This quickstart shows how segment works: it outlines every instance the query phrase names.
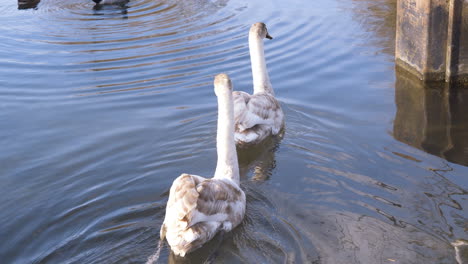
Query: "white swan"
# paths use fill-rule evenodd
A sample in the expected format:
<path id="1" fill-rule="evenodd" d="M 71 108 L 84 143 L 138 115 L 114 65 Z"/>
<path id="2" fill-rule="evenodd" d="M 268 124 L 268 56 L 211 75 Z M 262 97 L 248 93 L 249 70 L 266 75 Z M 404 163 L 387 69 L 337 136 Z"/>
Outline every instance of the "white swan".
<path id="1" fill-rule="evenodd" d="M 215 92 L 218 98 L 218 116 L 217 149 L 218 158 L 216 170 L 213 178 L 209 179 L 195 175 L 183 174 L 174 181 L 171 188 L 164 221 L 160 231 L 161 240 L 166 238 L 173 252 L 177 255 L 184 256 L 189 252 L 195 250 L 214 237 L 218 231 L 229 231 L 241 223 L 244 216 L 246 204 L 246 197 L 239 185 L 239 169 L 234 137 L 234 122 L 232 88 L 231 79 L 225 74 L 218 74 L 214 81 Z"/>
<path id="2" fill-rule="evenodd" d="M 241 144 L 258 143 L 270 135 L 278 135 L 284 126 L 284 115 L 280 105 L 274 96 L 274 92 L 269 77 L 265 60 L 263 40 L 265 38 L 272 39 L 268 32 L 265 24 L 260 22 L 252 25 L 249 32 L 249 45 L 253 78 L 253 89 L 254 91 L 252 95 L 241 91 L 237 91 L 233 92 L 234 98 L 235 136 L 236 143 Z"/>

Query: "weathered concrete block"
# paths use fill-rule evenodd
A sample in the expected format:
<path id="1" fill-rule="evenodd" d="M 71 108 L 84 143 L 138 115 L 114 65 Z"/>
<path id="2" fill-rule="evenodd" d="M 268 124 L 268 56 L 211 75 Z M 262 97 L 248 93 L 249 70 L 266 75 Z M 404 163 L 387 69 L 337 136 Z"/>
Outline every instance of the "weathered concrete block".
<path id="1" fill-rule="evenodd" d="M 449 19 L 448 38 L 447 62 L 446 79 L 453 82 L 468 84 L 468 1 L 458 0 L 451 0 L 449 6 Z"/>
<path id="2" fill-rule="evenodd" d="M 411 72 L 423 80 L 432 81 L 456 81 L 463 82 L 468 81 L 468 39 L 468 1 L 464 0 L 397 0 L 397 7 L 396 44 L 396 61 L 398 65 L 406 70 Z"/>

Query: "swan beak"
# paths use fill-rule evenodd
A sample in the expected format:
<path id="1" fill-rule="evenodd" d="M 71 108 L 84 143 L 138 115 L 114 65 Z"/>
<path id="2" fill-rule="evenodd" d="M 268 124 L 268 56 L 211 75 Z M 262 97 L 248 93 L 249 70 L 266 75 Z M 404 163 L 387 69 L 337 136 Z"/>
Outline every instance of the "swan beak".
<path id="1" fill-rule="evenodd" d="M 272 39 L 274 38 L 267 33 L 266 36 L 266 38 L 271 40 Z"/>

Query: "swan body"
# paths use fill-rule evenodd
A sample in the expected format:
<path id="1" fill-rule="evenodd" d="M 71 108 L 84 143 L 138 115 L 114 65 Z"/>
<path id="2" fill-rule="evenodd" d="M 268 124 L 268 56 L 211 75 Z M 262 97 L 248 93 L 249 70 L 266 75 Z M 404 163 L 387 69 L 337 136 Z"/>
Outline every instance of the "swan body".
<path id="1" fill-rule="evenodd" d="M 245 194 L 239 186 L 239 170 L 234 138 L 234 123 L 232 89 L 231 81 L 226 74 L 218 74 L 215 79 L 215 92 L 218 97 L 218 119 L 217 148 L 218 160 L 216 170 L 213 178 L 208 179 L 197 175 L 183 174 L 174 181 L 171 187 L 164 221 L 160 231 L 161 239 L 166 238 L 173 252 L 177 255 L 184 256 L 188 253 L 200 247 L 215 236 L 218 231 L 229 231 L 241 223 L 244 217 L 246 204 Z"/>
<path id="2" fill-rule="evenodd" d="M 235 142 L 240 145 L 245 144 L 257 143 L 271 135 L 278 135 L 284 126 L 284 115 L 280 105 L 275 97 L 266 66 L 263 42 L 264 38 L 272 39 L 268 32 L 265 24 L 260 22 L 252 25 L 249 32 L 249 45 L 251 61 L 254 91 L 252 95 L 244 92 L 238 91 L 233 92 L 234 102 L 235 134 Z"/>

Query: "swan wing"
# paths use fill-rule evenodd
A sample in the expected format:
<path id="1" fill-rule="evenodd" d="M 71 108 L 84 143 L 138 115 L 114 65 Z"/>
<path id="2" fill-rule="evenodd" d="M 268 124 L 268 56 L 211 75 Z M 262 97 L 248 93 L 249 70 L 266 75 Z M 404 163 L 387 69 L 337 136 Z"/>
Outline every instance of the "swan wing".
<path id="1" fill-rule="evenodd" d="M 170 189 L 169 197 L 166 208 L 166 214 L 164 222 L 161 228 L 161 238 L 165 238 L 168 226 L 172 231 L 175 228 L 180 229 L 184 229 L 188 227 L 191 213 L 196 207 L 199 194 L 196 190 L 196 184 L 203 178 L 199 176 L 187 174 L 183 174 L 175 179 Z"/>
<path id="2" fill-rule="evenodd" d="M 234 118 L 236 126 L 237 127 L 239 123 L 240 122 L 245 119 L 248 111 L 249 111 L 247 105 L 251 99 L 251 95 L 247 93 L 240 91 L 235 91 L 233 92 L 234 112 Z"/>
<path id="3" fill-rule="evenodd" d="M 271 127 L 273 134 L 277 134 L 282 126 L 284 117 L 279 102 L 272 95 L 265 93 L 250 95 L 244 92 L 236 92 L 234 94 L 234 114 L 236 126 L 236 130 L 240 132 L 250 129 L 257 125 L 263 125 Z"/>
<path id="4" fill-rule="evenodd" d="M 245 195 L 241 189 L 223 180 L 211 179 L 206 179 L 197 175 L 181 174 L 174 182 L 171 188 L 169 198 L 166 209 L 166 216 L 161 231 L 161 238 L 167 238 L 168 242 L 175 253 L 182 255 L 199 247 L 209 240 L 222 228 L 228 231 L 241 222 L 245 212 Z"/>
<path id="5" fill-rule="evenodd" d="M 239 187 L 228 180 L 208 179 L 198 184 L 197 189 L 199 196 L 196 211 L 191 220 L 191 225 L 194 225 L 200 222 L 206 222 L 213 221 L 220 222 L 224 224 L 228 224 L 231 226 L 222 226 L 227 231 L 241 222 L 245 211 L 245 194 Z"/>

